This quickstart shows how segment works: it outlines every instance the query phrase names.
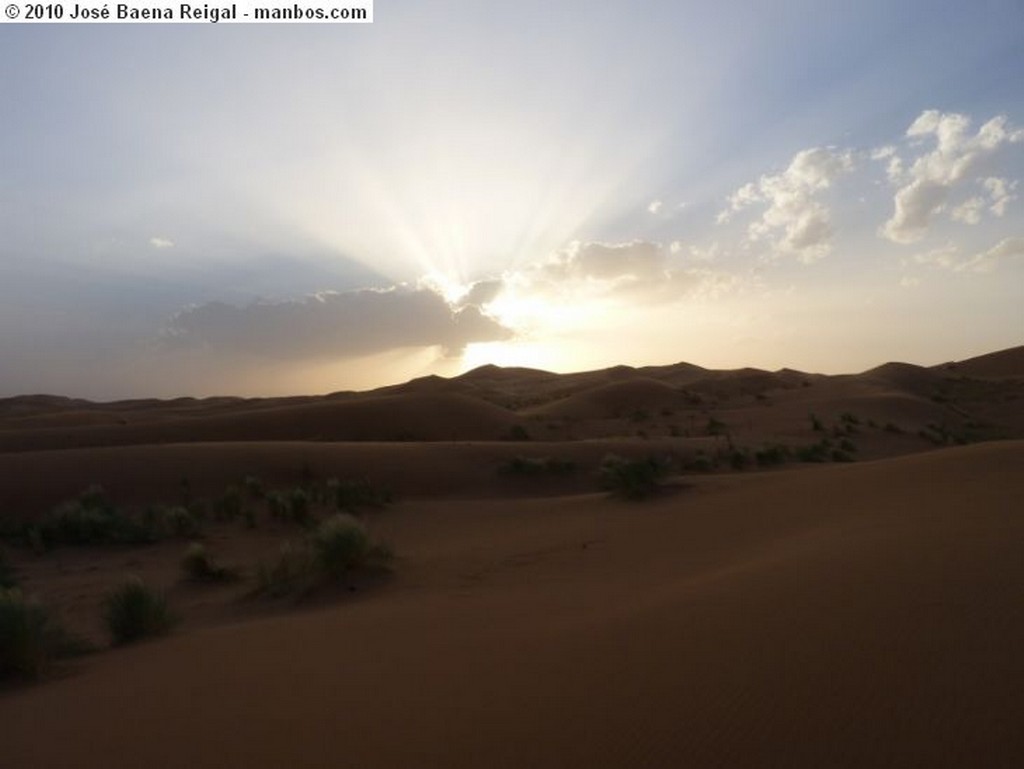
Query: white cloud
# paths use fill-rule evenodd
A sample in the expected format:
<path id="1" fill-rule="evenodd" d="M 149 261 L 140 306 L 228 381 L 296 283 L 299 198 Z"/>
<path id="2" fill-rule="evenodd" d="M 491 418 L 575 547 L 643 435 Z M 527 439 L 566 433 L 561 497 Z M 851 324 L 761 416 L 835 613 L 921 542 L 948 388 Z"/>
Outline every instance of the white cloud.
<path id="1" fill-rule="evenodd" d="M 663 207 L 663 203 L 660 199 L 656 199 L 651 202 L 647 207 L 648 212 L 652 214 L 657 214 L 661 211 Z"/>
<path id="2" fill-rule="evenodd" d="M 980 162 L 1005 144 L 1024 140 L 1024 130 L 1013 130 L 1008 127 L 1006 117 L 999 116 L 987 121 L 973 136 L 969 134 L 970 120 L 966 115 L 929 110 L 922 113 L 905 133 L 913 148 L 933 140 L 935 149 L 920 154 L 906 171 L 899 157 L 892 156 L 888 170 L 890 181 L 899 187 L 894 197 L 894 214 L 880 229 L 881 235 L 896 243 L 913 243 L 923 238 L 934 215 L 944 209 L 952 191 Z M 962 221 L 970 221 L 973 216 L 968 208 L 952 215 Z"/>
<path id="3" fill-rule="evenodd" d="M 1001 217 L 1005 215 L 1007 207 L 1012 201 L 1016 200 L 1017 196 L 1011 193 L 1017 189 L 1018 185 L 1017 181 L 1010 182 L 1003 178 L 995 177 L 991 177 L 983 180 L 982 184 L 989 194 L 992 204 L 989 210 L 995 215 Z"/>
<path id="4" fill-rule="evenodd" d="M 977 254 L 954 268 L 958 271 L 992 272 L 1001 262 L 1013 257 L 1024 257 L 1024 237 L 1006 237 L 989 250 Z"/>
<path id="5" fill-rule="evenodd" d="M 1003 239 L 991 248 L 968 257 L 961 257 L 959 248 L 952 244 L 913 256 L 913 262 L 955 272 L 971 272 L 986 273 L 994 271 L 1000 263 L 1010 258 L 1024 256 L 1024 237 L 1017 236 Z"/>
<path id="6" fill-rule="evenodd" d="M 165 249 L 173 247 L 175 244 L 171 239 L 155 236 L 150 238 L 149 242 L 152 247 L 159 249 Z"/>
<path id="7" fill-rule="evenodd" d="M 951 211 L 951 219 L 973 225 L 978 224 L 981 219 L 981 213 L 984 208 L 986 203 L 985 199 L 978 196 L 973 196 Z"/>
<path id="8" fill-rule="evenodd" d="M 953 244 L 948 244 L 942 247 L 934 249 L 924 253 L 914 255 L 912 259 L 914 263 L 947 269 L 956 269 L 957 265 L 963 263 L 959 256 L 959 250 L 957 246 Z"/>
<path id="9" fill-rule="evenodd" d="M 727 222 L 735 212 L 757 204 L 766 206 L 761 216 L 747 227 L 749 241 L 768 241 L 776 254 L 788 253 L 796 255 L 800 261 L 807 263 L 827 255 L 831 248 L 832 227 L 829 209 L 819 199 L 820 194 L 829 188 L 838 177 L 852 169 L 854 165 L 853 154 L 848 150 L 838 151 L 832 148 L 812 148 L 796 153 L 786 170 L 779 174 L 762 176 L 757 182 L 750 182 L 740 188 L 728 198 L 728 207 L 718 215 L 719 223 Z"/>
<path id="10" fill-rule="evenodd" d="M 666 247 L 646 240 L 625 243 L 575 242 L 545 259 L 503 275 L 505 299 L 511 297 L 541 299 L 567 306 L 581 302 L 620 299 L 636 302 L 672 302 L 684 297 L 720 295 L 738 283 L 738 278 L 731 274 L 702 265 L 681 266 L 689 250 L 691 255 L 696 253 L 678 241 Z M 705 262 L 709 261 L 718 250 L 713 248 L 710 256 L 705 256 Z M 496 298 L 500 304 L 503 296 Z"/>

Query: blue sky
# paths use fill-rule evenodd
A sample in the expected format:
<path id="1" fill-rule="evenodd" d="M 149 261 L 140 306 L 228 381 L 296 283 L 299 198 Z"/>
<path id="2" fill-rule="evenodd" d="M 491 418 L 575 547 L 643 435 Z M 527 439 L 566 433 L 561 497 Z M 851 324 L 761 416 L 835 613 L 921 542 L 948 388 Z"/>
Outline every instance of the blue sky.
<path id="1" fill-rule="evenodd" d="M 487 362 L 563 370 L 684 360 L 708 366 L 854 371 L 892 359 L 930 364 L 1024 343 L 1024 105 L 1019 84 L 1024 81 L 1024 7 L 1018 2 L 910 3 L 471 2 L 460 0 L 376 0 L 374 25 L 257 26 L 249 25 L 0 26 L 0 285 L 0 395 L 45 391 L 98 398 L 215 393 L 267 394 L 371 387 L 429 373 L 453 374 Z"/>

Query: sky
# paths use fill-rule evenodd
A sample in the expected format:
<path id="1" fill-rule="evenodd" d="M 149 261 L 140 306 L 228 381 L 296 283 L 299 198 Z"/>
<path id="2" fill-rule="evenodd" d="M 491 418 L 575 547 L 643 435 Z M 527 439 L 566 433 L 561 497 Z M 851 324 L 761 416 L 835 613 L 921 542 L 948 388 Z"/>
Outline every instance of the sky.
<path id="1" fill-rule="evenodd" d="M 0 396 L 43 392 L 96 399 L 227 394 L 255 396 L 365 389 L 431 374 L 452 376 L 487 363 L 565 371 L 685 361 L 711 368 L 792 368 L 825 373 L 857 372 L 891 360 L 930 365 L 1024 344 L 1024 6 L 1017 0 L 958 2 L 701 1 L 377 0 L 371 25 L 0 25 L 0 265 Z"/>

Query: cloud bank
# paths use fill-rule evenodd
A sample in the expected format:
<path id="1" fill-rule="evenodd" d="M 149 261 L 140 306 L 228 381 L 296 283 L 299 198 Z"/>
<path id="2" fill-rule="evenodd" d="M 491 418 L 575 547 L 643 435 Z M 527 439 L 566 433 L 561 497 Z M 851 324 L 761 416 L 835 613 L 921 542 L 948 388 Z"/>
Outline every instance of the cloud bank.
<path id="1" fill-rule="evenodd" d="M 749 242 L 768 242 L 774 255 L 793 254 L 801 262 L 810 263 L 830 253 L 833 234 L 830 211 L 820 197 L 840 177 L 854 168 L 854 157 L 852 151 L 830 148 L 812 148 L 797 152 L 784 172 L 763 176 L 756 182 L 751 182 L 740 188 L 728 198 L 728 207 L 719 214 L 718 223 L 730 221 L 733 214 L 749 207 L 763 208 L 760 217 L 750 224 L 747 231 Z"/>
<path id="2" fill-rule="evenodd" d="M 908 167 L 900 157 L 895 155 L 889 160 L 888 177 L 897 188 L 893 201 L 894 212 L 880 229 L 880 234 L 893 242 L 904 244 L 920 241 L 925 235 L 934 216 L 945 208 L 956 189 L 971 180 L 971 175 L 981 163 L 1005 145 L 1024 141 L 1024 130 L 1011 127 L 1004 116 L 998 116 L 986 122 L 974 134 L 970 133 L 971 118 L 961 114 L 927 110 L 920 115 L 905 132 L 914 147 L 933 143 L 933 149 L 918 155 Z M 994 177 L 981 182 L 991 198 L 992 212 L 1001 217 L 1012 197 L 1006 180 Z M 954 220 L 970 224 L 979 222 L 985 200 L 979 197 L 973 197 L 954 208 L 950 214 Z"/>
<path id="3" fill-rule="evenodd" d="M 271 303 L 255 303 L 240 307 L 220 302 L 213 302 L 191 307 L 175 315 L 165 332 L 164 341 L 174 347 L 197 347 L 228 354 L 254 355 L 275 359 L 322 359 L 360 356 L 399 348 L 440 346 L 449 354 L 456 354 L 471 342 L 497 341 L 509 338 L 512 332 L 481 312 L 478 306 L 469 304 L 454 310 L 438 293 L 426 288 L 411 289 L 397 287 L 387 290 L 363 290 L 340 293 L 326 292 L 291 301 Z"/>

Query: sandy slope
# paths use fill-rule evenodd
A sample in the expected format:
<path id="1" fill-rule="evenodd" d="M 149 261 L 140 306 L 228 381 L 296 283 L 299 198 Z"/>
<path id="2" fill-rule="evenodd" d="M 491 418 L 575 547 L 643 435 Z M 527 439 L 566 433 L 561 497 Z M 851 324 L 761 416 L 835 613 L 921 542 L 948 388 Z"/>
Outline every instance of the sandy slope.
<path id="1" fill-rule="evenodd" d="M 11 769 L 58 767 L 563 767 L 584 766 L 745 767 L 1012 767 L 1024 756 L 1023 558 L 1024 442 L 1008 442 L 950 449 L 894 460 L 784 472 L 706 477 L 664 499 L 635 506 L 594 496 L 507 500 L 420 500 L 398 505 L 379 521 L 401 556 L 394 581 L 353 600 L 304 612 L 199 630 L 86 660 L 67 678 L 1 695 L 2 765 Z"/>

